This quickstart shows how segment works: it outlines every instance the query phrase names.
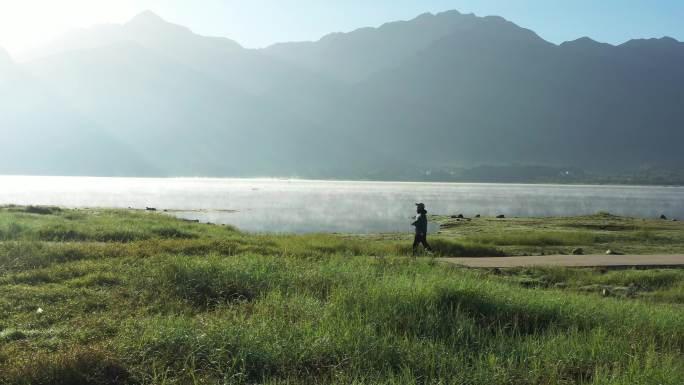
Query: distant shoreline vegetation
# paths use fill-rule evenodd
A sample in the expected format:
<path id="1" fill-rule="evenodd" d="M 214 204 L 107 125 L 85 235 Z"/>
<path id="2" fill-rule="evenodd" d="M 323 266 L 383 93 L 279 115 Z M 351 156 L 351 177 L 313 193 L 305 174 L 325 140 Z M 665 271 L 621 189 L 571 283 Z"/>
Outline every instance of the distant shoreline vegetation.
<path id="1" fill-rule="evenodd" d="M 487 165 L 472 167 L 429 167 L 398 170 L 380 170 L 368 173 L 360 178 L 366 180 L 382 180 L 428 182 L 479 183 L 522 183 L 545 184 L 574 184 L 607 185 L 684 186 L 684 170 L 648 169 L 611 173 L 591 172 L 575 167 L 538 166 L 534 165 L 505 165 L 499 166 Z"/>
<path id="2" fill-rule="evenodd" d="M 352 172 L 341 172 L 337 170 L 321 170 L 289 174 L 271 175 L 230 175 L 216 176 L 206 175 L 197 177 L 216 178 L 258 178 L 331 181 L 394 182 L 469 183 L 494 183 L 587 185 L 622 185 L 645 186 L 684 186 L 684 170 L 655 169 L 645 168 L 640 170 L 619 172 L 592 172 L 574 167 L 528 165 L 482 165 L 471 167 L 432 167 L 428 166 L 418 167 L 391 167 Z M 188 177 L 178 175 L 158 177 Z"/>

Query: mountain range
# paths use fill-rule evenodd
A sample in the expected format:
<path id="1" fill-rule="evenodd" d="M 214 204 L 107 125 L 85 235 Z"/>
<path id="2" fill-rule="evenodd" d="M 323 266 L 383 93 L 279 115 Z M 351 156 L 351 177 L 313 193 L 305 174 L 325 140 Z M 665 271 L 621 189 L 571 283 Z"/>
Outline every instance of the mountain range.
<path id="1" fill-rule="evenodd" d="M 616 46 L 584 38 L 558 45 L 547 42 L 531 31 L 499 17 L 479 17 L 451 11 L 325 37 L 315 42 L 280 43 L 263 49 L 247 49 L 231 39 L 201 36 L 182 26 L 171 24 L 148 10 L 124 25 L 103 25 L 71 32 L 33 54 L 31 60 L 16 63 L 0 48 L 0 132 L 3 144 L 0 154 L 0 174 L 148 176 L 262 176 L 395 179 L 440 173 L 447 179 L 459 169 L 510 165 L 617 173 L 653 167 L 674 170 L 684 170 L 684 43 L 671 38 L 632 40 Z"/>

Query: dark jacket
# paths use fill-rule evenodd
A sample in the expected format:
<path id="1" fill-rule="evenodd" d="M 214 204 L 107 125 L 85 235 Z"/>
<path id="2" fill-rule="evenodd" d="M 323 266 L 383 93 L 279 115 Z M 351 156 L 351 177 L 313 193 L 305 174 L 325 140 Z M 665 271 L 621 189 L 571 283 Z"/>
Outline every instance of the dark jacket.
<path id="1" fill-rule="evenodd" d="M 425 211 L 421 213 L 416 215 L 415 219 L 417 219 L 411 224 L 416 227 L 415 228 L 416 233 L 426 234 L 427 232 L 428 223 L 427 216 L 426 217 L 427 211 L 426 213 Z"/>

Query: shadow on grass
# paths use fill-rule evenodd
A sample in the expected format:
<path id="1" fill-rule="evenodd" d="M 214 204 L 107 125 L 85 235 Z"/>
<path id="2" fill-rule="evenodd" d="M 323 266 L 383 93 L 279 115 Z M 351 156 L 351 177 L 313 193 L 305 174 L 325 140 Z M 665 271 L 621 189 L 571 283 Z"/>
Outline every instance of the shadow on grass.
<path id="1" fill-rule="evenodd" d="M 15 362 L 6 373 L 2 374 L 0 382 L 10 384 L 53 385 L 119 385 L 134 384 L 133 379 L 124 365 L 117 360 L 110 357 L 104 352 L 95 350 L 78 350 L 74 351 L 38 354 L 30 359 L 23 362 Z"/>
<path id="2" fill-rule="evenodd" d="M 23 212 L 31 214 L 46 215 L 50 215 L 60 213 L 62 212 L 61 208 L 57 207 L 45 206 L 29 206 L 17 209 L 17 211 Z"/>

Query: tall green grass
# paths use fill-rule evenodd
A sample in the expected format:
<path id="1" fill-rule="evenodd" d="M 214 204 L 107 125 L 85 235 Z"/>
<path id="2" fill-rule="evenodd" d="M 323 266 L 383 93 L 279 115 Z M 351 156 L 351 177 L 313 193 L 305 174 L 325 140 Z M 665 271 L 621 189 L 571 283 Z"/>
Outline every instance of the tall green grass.
<path id="1" fill-rule="evenodd" d="M 608 271 L 574 269 L 518 269 L 499 271 L 468 270 L 438 263 L 434 258 L 410 258 L 410 242 L 375 238 L 332 235 L 278 236 L 244 234 L 230 227 L 185 223 L 162 215 L 125 211 L 39 210 L 16 207 L 0 210 L 0 229 L 7 230 L 0 244 L 0 384 L 443 384 L 684 384 L 684 307 L 672 299 L 684 288 L 682 270 Z M 463 243 L 437 237 L 432 241 L 439 254 L 476 256 L 501 255 L 495 245 L 484 240 Z M 638 286 L 638 298 L 607 296 L 578 290 L 584 285 Z M 80 236 L 40 236 L 50 229 L 70 229 Z M 529 287 L 520 286 L 520 277 L 546 283 Z M 119 232 L 136 236 L 101 238 Z"/>
<path id="2" fill-rule="evenodd" d="M 144 286 L 153 293 L 166 293 L 158 300 L 168 304 L 178 300 L 194 309 L 184 316 L 154 316 L 129 323 L 122 343 L 123 355 L 148 367 L 173 367 L 178 374 L 187 371 L 212 379 L 239 378 L 248 383 L 288 378 L 298 382 L 350 380 L 373 383 L 400 376 L 423 383 L 625 383 L 628 368 L 639 368 L 638 378 L 667 378 L 666 383 L 674 384 L 684 379 L 679 355 L 684 347 L 684 321 L 681 308 L 664 306 L 657 309 L 643 303 L 594 298 L 555 291 L 532 292 L 483 277 L 480 273 L 449 270 L 423 262 L 334 258 L 318 261 L 315 266 L 304 260 L 251 255 L 225 259 L 213 257 L 208 259 L 171 258 L 148 278 Z"/>
<path id="3" fill-rule="evenodd" d="M 553 231 L 537 232 L 532 229 L 528 231 L 509 231 L 499 234 L 476 234 L 467 236 L 466 239 L 471 242 L 502 246 L 520 245 L 527 246 L 558 246 L 581 245 L 587 245 L 602 241 L 600 237 L 594 234 L 588 232 L 574 231 Z"/>

